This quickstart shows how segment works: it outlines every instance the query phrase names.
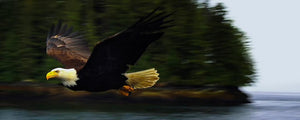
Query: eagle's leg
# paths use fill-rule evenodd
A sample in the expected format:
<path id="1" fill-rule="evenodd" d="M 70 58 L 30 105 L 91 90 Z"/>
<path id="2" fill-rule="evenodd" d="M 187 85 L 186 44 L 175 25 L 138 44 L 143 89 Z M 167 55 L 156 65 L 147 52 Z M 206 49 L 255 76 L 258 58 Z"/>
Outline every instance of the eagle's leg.
<path id="1" fill-rule="evenodd" d="M 133 90 L 134 92 L 134 88 L 132 88 L 132 87 L 128 85 L 125 85 L 119 89 L 120 94 L 125 96 L 129 96 L 130 95 Z"/>

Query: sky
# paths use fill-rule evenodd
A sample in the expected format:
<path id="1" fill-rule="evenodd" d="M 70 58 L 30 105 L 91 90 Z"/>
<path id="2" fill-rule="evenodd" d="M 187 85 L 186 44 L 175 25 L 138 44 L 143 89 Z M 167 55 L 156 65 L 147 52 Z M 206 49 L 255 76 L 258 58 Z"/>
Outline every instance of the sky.
<path id="1" fill-rule="evenodd" d="M 244 90 L 249 91 L 272 92 L 300 92 L 300 6 L 300 0 L 290 0 L 286 1 L 280 0 L 211 0 L 211 5 L 222 2 L 228 12 L 227 17 L 235 22 L 232 23 L 241 30 L 245 32 L 248 39 L 251 50 L 250 51 L 251 55 L 255 62 L 255 66 L 257 70 L 257 82 L 250 87 L 245 87 Z"/>

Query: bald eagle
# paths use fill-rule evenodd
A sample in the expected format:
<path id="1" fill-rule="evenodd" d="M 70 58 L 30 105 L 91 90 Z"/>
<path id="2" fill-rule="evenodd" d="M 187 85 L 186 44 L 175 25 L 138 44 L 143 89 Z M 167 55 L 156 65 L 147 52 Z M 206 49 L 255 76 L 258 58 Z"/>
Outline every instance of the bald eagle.
<path id="1" fill-rule="evenodd" d="M 53 57 L 64 65 L 64 68 L 56 68 L 47 73 L 46 79 L 57 78 L 61 80 L 63 85 L 72 90 L 81 90 L 93 92 L 103 91 L 111 89 L 119 89 L 121 94 L 127 96 L 135 89 L 139 89 L 151 87 L 159 80 L 158 73 L 154 68 L 142 71 L 130 73 L 125 73 L 129 69 L 129 65 L 134 65 L 149 45 L 154 41 L 158 39 L 165 33 L 161 31 L 169 26 L 165 25 L 173 20 L 165 20 L 172 14 L 158 13 L 156 14 L 157 9 L 142 18 L 125 30 L 106 38 L 95 46 L 91 53 L 87 43 L 84 39 L 78 32 L 73 32 L 72 27 L 68 27 L 65 23 L 64 25 L 60 22 L 56 25 L 52 26 L 48 34 L 46 43 L 47 45 L 46 52 L 49 56 Z"/>

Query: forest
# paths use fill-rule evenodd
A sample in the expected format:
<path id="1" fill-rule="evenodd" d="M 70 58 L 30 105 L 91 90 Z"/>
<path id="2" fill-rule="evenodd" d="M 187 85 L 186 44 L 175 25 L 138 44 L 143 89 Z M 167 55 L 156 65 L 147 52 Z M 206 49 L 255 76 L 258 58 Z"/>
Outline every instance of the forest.
<path id="1" fill-rule="evenodd" d="M 255 68 L 253 60 L 249 52 L 250 46 L 245 33 L 233 25 L 233 21 L 226 16 L 227 14 L 226 8 L 221 4 L 211 6 L 208 0 L 204 1 L 198 0 L 86 0 L 0 0 L 0 82 L 4 83 L 11 82 L 25 81 L 27 80 L 36 82 L 51 83 L 59 81 L 47 81 L 45 77 L 46 73 L 50 70 L 57 67 L 63 67 L 60 63 L 46 54 L 46 40 L 47 34 L 52 24 L 56 24 L 60 19 L 64 23 L 74 27 L 74 29 L 84 35 L 92 49 L 96 43 L 127 28 L 141 17 L 152 11 L 157 7 L 161 7 L 161 12 L 171 13 L 175 13 L 167 19 L 174 20 L 171 24 L 173 27 L 166 29 L 163 37 L 151 44 L 135 66 L 130 66 L 129 72 L 142 70 L 155 67 L 160 74 L 160 79 L 159 83 L 166 83 L 174 85 L 192 85 L 235 86 L 248 86 L 255 82 Z"/>

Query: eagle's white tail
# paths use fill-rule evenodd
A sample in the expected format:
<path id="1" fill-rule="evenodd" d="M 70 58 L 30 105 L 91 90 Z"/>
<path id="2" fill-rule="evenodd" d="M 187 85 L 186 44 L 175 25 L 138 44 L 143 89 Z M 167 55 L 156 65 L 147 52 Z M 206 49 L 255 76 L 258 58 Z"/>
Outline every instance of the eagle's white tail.
<path id="1" fill-rule="evenodd" d="M 153 68 L 151 69 L 149 69 L 141 71 L 130 73 L 126 73 L 125 76 L 129 79 L 125 82 L 129 85 L 135 89 L 140 89 L 152 87 L 159 79 L 158 75 L 159 75 L 155 69 Z"/>

